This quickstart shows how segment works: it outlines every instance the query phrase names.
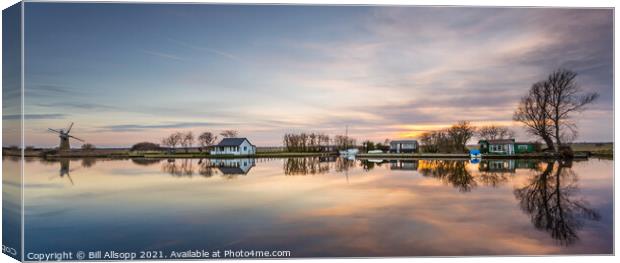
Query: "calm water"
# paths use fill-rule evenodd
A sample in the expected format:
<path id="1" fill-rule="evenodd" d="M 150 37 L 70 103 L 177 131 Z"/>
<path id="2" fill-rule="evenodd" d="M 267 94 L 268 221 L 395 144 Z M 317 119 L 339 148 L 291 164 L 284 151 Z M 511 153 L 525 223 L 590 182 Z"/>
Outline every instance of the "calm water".
<path id="1" fill-rule="evenodd" d="M 555 163 L 509 160 L 474 163 L 460 160 L 370 161 L 352 161 L 335 158 L 298 158 L 284 159 L 199 160 L 195 159 L 159 160 L 108 160 L 96 159 L 56 160 L 28 159 L 25 168 L 25 252 L 47 252 L 87 250 L 159 250 L 163 251 L 197 249 L 213 250 L 222 249 L 290 250 L 293 257 L 330 256 L 409 256 L 527 254 L 608 254 L 613 252 L 613 161 L 593 159 L 569 163 Z M 3 163 L 9 167 L 17 161 L 4 158 Z"/>

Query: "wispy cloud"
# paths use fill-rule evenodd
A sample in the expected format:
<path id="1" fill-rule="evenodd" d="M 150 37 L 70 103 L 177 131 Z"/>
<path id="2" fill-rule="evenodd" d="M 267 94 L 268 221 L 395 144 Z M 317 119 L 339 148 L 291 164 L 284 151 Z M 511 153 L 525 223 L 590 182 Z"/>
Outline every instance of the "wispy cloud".
<path id="1" fill-rule="evenodd" d="M 139 131 L 151 129 L 158 129 L 181 128 L 206 127 L 227 125 L 231 124 L 218 123 L 208 122 L 175 122 L 173 123 L 149 124 L 130 124 L 110 125 L 99 127 L 102 131 Z"/>
<path id="2" fill-rule="evenodd" d="M 225 58 L 238 62 L 243 62 L 245 61 L 239 58 L 239 57 L 228 52 L 226 52 L 216 49 L 204 46 L 194 45 L 196 44 L 190 44 L 185 42 L 172 39 L 169 39 L 170 41 L 187 48 L 190 48 L 194 50 L 201 51 L 205 51 Z"/>
<path id="3" fill-rule="evenodd" d="M 188 60 L 179 56 L 162 52 L 156 51 L 146 50 L 142 49 L 144 50 L 139 50 L 142 52 L 146 54 L 147 54 L 161 58 L 169 59 L 173 60 L 182 61 L 186 61 Z"/>
<path id="4" fill-rule="evenodd" d="M 56 119 L 62 119 L 66 117 L 66 115 L 64 114 L 24 114 L 24 119 L 33 120 L 37 120 Z M 2 118 L 6 120 L 17 120 L 23 117 L 19 114 L 13 114 L 11 115 L 3 115 Z"/>
<path id="5" fill-rule="evenodd" d="M 101 104 L 96 103 L 78 102 L 58 102 L 54 103 L 40 103 L 35 105 L 42 107 L 55 108 L 71 108 L 85 110 L 109 110 L 118 109 L 118 107 Z"/>

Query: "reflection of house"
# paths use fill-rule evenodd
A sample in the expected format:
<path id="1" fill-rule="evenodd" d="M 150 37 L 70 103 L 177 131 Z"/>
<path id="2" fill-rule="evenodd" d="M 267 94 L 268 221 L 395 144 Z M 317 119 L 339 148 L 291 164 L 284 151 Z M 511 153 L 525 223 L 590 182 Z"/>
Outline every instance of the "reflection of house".
<path id="1" fill-rule="evenodd" d="M 215 155 L 251 155 L 256 153 L 256 146 L 252 145 L 247 138 L 224 138 L 216 145 L 211 150 L 210 154 Z"/>
<path id="2" fill-rule="evenodd" d="M 479 141 L 480 148 L 480 152 L 484 154 L 505 154 L 509 155 L 523 153 L 529 153 L 534 152 L 536 147 L 534 143 L 521 142 L 517 142 L 513 139 L 499 139 L 495 140 L 483 140 Z"/>
<path id="3" fill-rule="evenodd" d="M 222 173 L 226 175 L 247 174 L 252 167 L 255 166 L 255 159 L 245 158 L 247 159 L 215 159 L 211 160 L 212 165 L 218 168 Z"/>
<path id="4" fill-rule="evenodd" d="M 390 142 L 390 149 L 389 151 L 393 153 L 413 153 L 418 151 L 418 144 L 417 140 L 396 140 Z"/>
<path id="5" fill-rule="evenodd" d="M 516 168 L 516 164 L 515 160 L 482 160 L 480 164 L 479 165 L 479 169 L 480 171 L 491 172 L 514 172 Z"/>
<path id="6" fill-rule="evenodd" d="M 390 162 L 390 169 L 393 170 L 417 170 L 418 166 L 418 160 L 397 160 L 399 161 L 394 160 Z"/>
<path id="7" fill-rule="evenodd" d="M 516 169 L 535 169 L 537 168 L 537 164 L 538 162 L 536 161 L 524 159 L 519 159 L 521 160 L 516 160 Z"/>

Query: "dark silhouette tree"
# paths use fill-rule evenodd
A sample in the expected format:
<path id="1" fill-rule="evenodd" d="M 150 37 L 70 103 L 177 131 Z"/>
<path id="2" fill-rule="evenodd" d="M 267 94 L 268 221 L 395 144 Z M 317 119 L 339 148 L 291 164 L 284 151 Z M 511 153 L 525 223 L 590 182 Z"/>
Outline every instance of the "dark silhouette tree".
<path id="1" fill-rule="evenodd" d="M 558 69 L 548 76 L 547 80 L 550 96 L 549 105 L 547 114 L 552 122 L 554 129 L 554 137 L 556 141 L 556 152 L 561 147 L 563 142 L 573 140 L 577 135 L 576 124 L 571 119 L 571 113 L 584 111 L 587 105 L 595 101 L 598 97 L 598 93 L 594 92 L 586 93 L 582 92 L 581 86 L 577 84 L 575 80 L 577 73 L 566 69 Z"/>
<path id="2" fill-rule="evenodd" d="M 507 127 L 503 126 L 489 125 L 487 126 L 483 126 L 478 128 L 477 131 L 477 136 L 481 139 L 485 140 L 506 139 L 513 138 L 514 136 L 514 132 Z"/>
<path id="3" fill-rule="evenodd" d="M 598 94 L 594 92 L 584 93 L 575 80 L 577 73 L 566 69 L 558 69 L 551 73 L 546 80 L 534 84 L 530 89 L 527 95 L 522 98 L 517 109 L 513 115 L 513 119 L 524 124 L 528 132 L 543 139 L 547 145 L 548 149 L 559 153 L 560 148 L 564 142 L 572 140 L 577 137 L 577 130 L 575 122 L 571 120 L 571 114 L 577 112 L 581 112 L 585 110 L 587 105 L 592 103 L 598 98 Z"/>
<path id="4" fill-rule="evenodd" d="M 201 151 L 204 150 L 206 151 L 208 148 L 209 147 L 213 145 L 217 139 L 217 136 L 210 132 L 204 132 L 198 136 L 198 141 L 201 147 Z"/>

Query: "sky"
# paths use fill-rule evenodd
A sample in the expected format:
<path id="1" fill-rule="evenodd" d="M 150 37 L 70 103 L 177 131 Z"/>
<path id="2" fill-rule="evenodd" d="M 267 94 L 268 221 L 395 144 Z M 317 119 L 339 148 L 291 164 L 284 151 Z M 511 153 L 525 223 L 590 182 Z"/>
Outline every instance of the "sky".
<path id="1" fill-rule="evenodd" d="M 259 146 L 281 146 L 282 134 L 289 132 L 318 132 L 332 135 L 348 133 L 359 141 L 414 138 L 424 131 L 446 127 L 459 120 L 468 120 L 477 125 L 506 125 L 517 131 L 517 140 L 533 141 L 512 118 L 516 105 L 533 83 L 543 79 L 556 68 L 568 68 L 578 73 L 577 81 L 584 90 L 598 92 L 601 96 L 588 110 L 573 116 L 579 126 L 579 141 L 613 141 L 613 11 L 609 9 L 507 8 L 451 7 L 235 5 L 25 3 L 25 145 L 56 146 L 59 139 L 46 128 L 62 128 L 75 121 L 72 134 L 100 147 L 128 146 L 140 141 L 160 142 L 161 138 L 174 131 L 211 132 L 233 129 Z"/>

